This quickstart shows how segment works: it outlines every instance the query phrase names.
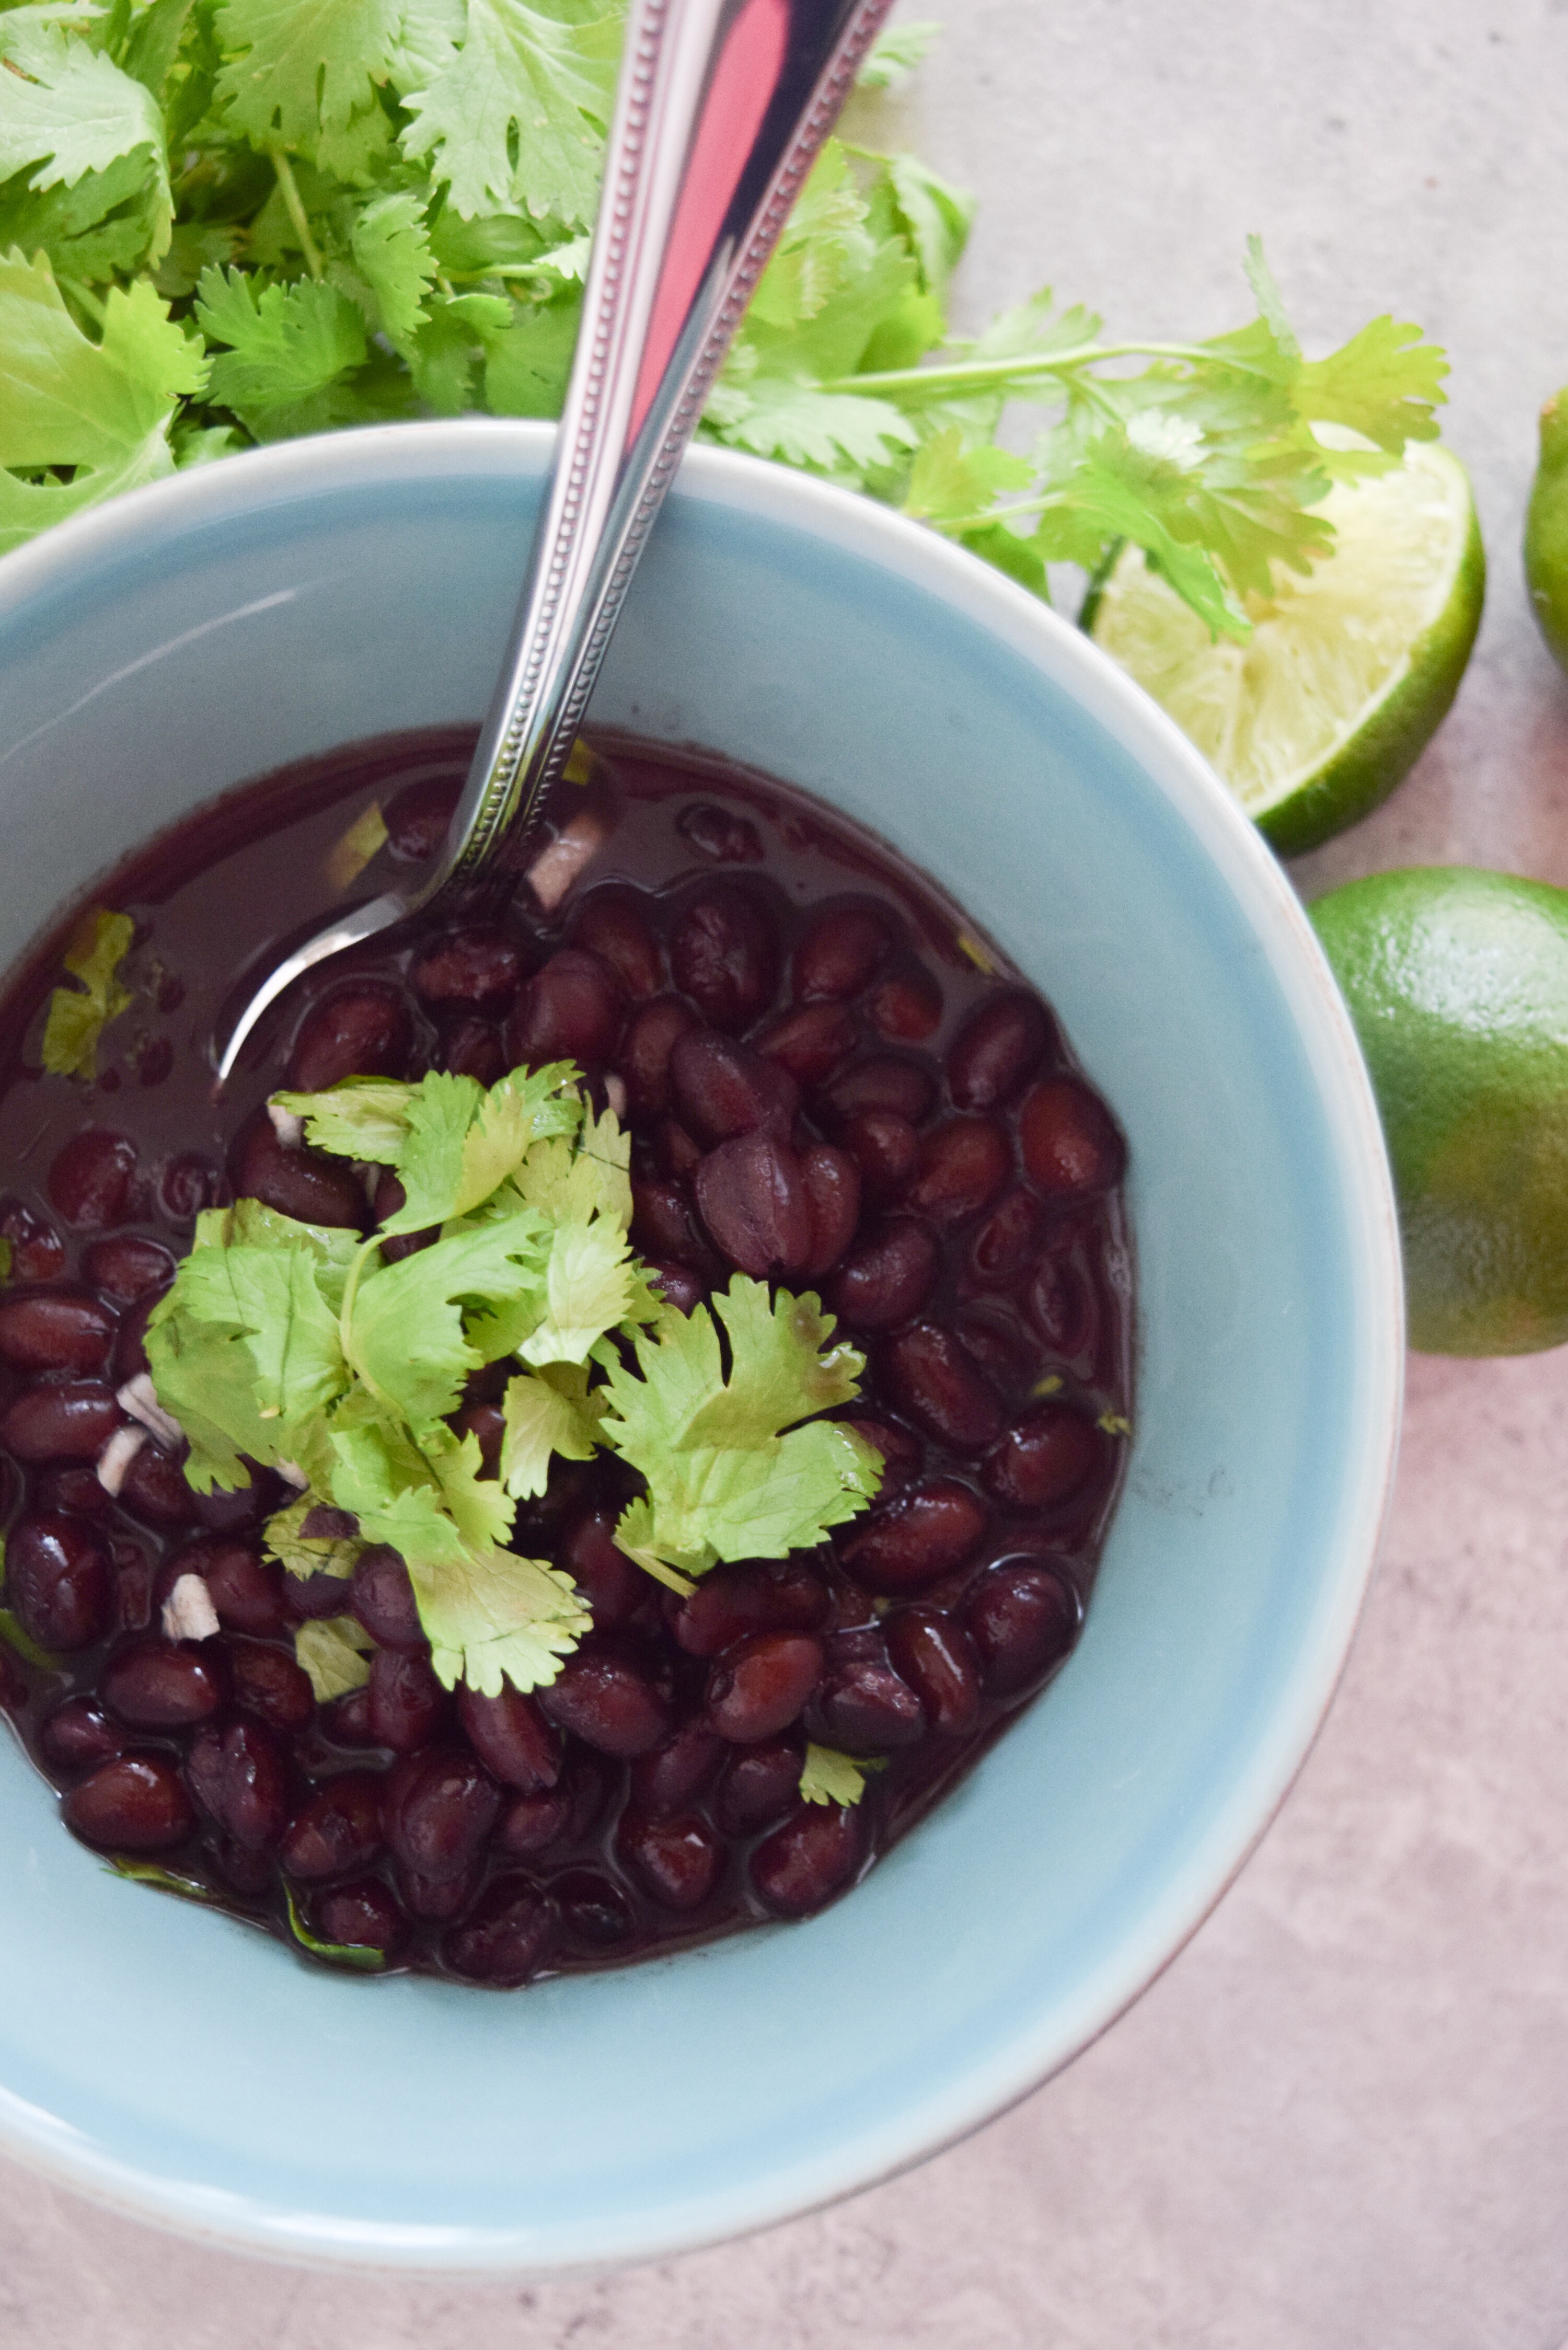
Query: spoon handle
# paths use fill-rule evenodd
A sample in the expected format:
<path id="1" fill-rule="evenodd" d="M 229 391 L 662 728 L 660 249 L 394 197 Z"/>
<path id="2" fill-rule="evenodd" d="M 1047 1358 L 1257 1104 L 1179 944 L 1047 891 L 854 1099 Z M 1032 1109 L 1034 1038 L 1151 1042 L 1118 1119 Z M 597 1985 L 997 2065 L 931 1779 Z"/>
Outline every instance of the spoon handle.
<path id="1" fill-rule="evenodd" d="M 416 902 L 476 879 L 509 832 L 517 845 L 566 762 L 646 536 L 701 413 L 708 389 L 816 151 L 833 124 L 891 0 L 632 0 L 576 357 L 558 434 L 549 492 L 500 681 L 440 858 Z"/>

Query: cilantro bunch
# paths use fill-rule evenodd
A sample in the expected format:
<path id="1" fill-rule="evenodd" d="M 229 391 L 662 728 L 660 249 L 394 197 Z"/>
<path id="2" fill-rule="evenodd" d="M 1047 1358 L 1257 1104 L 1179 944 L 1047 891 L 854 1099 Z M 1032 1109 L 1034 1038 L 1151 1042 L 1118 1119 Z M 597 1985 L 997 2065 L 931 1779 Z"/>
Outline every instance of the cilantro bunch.
<path id="1" fill-rule="evenodd" d="M 737 1275 L 725 1295 L 683 1316 L 656 1296 L 630 1249 L 629 1136 L 585 1101 L 573 1066 L 556 1063 L 483 1088 L 472 1077 L 432 1072 L 417 1084 L 355 1078 L 322 1095 L 278 1095 L 272 1107 L 328 1152 L 396 1170 L 407 1203 L 370 1236 L 296 1222 L 251 1199 L 199 1216 L 192 1249 L 149 1323 L 146 1344 L 156 1396 L 190 1440 L 187 1477 L 198 1492 L 247 1484 L 252 1462 L 277 1470 L 301 1492 L 267 1523 L 268 1546 L 294 1574 L 349 1576 L 367 1545 L 389 1544 L 406 1561 L 439 1679 L 492 1694 L 550 1682 L 591 1621 L 566 1573 L 509 1547 L 518 1503 L 544 1493 L 553 1461 L 617 1451 L 642 1488 L 619 1520 L 617 1541 L 654 1576 L 681 1591 L 719 1559 L 785 1556 L 865 1508 L 881 1481 L 877 1456 L 846 1427 L 814 1416 L 852 1400 L 863 1364 L 812 1296 L 794 1297 Z M 322 1697 L 362 1681 L 369 1639 L 347 1613 L 301 1627 L 299 1651 Z M 485 1475 L 478 1438 L 452 1427 L 472 1375 L 500 1361 L 517 1365 L 504 1389 L 499 1470 Z M 425 1245 L 393 1259 L 386 1240 L 434 1233 Z"/>
<path id="2" fill-rule="evenodd" d="M 570 368 L 621 30 L 614 0 L 26 0 L 0 6 L 0 550 L 120 490 L 259 441 L 422 414 L 556 415 Z M 1254 243 L 1248 264 L 1259 315 L 1239 332 L 1191 344 L 1103 341 L 1097 317 L 1036 295 L 970 342 L 948 337 L 947 290 L 971 223 L 971 201 L 914 157 L 842 139 L 826 144 L 707 403 L 703 435 L 867 491 L 958 540 L 1043 597 L 1051 563 L 1095 567 L 1132 538 L 1215 631 L 1248 635 L 1247 599 L 1268 595 L 1276 564 L 1303 572 L 1333 543 L 1319 506 L 1334 478 L 1396 464 L 1407 440 L 1432 438 L 1445 360 L 1413 328 L 1379 317 L 1326 360 L 1304 360 Z M 883 37 L 862 79 L 882 87 L 915 64 L 934 26 L 905 26 Z"/>

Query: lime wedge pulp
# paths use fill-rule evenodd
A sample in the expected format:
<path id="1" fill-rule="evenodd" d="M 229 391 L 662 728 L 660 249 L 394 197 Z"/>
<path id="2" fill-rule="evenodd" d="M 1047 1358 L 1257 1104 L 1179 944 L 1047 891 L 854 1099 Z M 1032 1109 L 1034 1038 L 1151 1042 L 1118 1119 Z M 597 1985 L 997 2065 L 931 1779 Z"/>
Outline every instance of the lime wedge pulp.
<path id="1" fill-rule="evenodd" d="M 1438 446 L 1413 444 L 1397 468 L 1366 480 L 1336 484 L 1320 509 L 1336 528 L 1334 549 L 1304 577 L 1276 567 L 1274 596 L 1247 599 L 1254 633 L 1247 643 L 1211 639 L 1206 627 L 1132 546 L 1125 547 L 1085 605 L 1082 625 L 1170 713 L 1280 852 L 1292 855 L 1312 847 L 1365 816 L 1400 782 L 1449 707 L 1476 636 L 1484 593 L 1485 562 L 1469 480 L 1456 458 Z"/>

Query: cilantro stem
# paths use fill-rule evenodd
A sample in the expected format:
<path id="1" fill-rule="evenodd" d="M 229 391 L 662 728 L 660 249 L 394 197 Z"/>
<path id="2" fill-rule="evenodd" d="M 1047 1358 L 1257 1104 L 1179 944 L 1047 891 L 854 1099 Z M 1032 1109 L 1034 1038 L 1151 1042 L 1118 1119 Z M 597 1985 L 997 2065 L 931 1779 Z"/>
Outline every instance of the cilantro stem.
<path id="1" fill-rule="evenodd" d="M 1130 342 L 1116 344 L 1085 344 L 1062 352 L 1016 355 L 1002 359 L 957 361 L 944 365 L 867 372 L 826 380 L 819 387 L 823 391 L 883 395 L 912 392 L 923 397 L 1003 388 L 1012 380 L 1071 373 L 1103 361 L 1138 356 L 1179 359 L 1209 366 L 1218 366 L 1267 380 L 1267 370 L 1206 347 L 1172 343 Z"/>
<path id="2" fill-rule="evenodd" d="M 305 209 L 288 157 L 281 149 L 272 149 L 271 156 L 284 203 L 299 241 L 306 266 L 312 278 L 318 281 L 324 276 L 322 256 L 311 234 Z"/>

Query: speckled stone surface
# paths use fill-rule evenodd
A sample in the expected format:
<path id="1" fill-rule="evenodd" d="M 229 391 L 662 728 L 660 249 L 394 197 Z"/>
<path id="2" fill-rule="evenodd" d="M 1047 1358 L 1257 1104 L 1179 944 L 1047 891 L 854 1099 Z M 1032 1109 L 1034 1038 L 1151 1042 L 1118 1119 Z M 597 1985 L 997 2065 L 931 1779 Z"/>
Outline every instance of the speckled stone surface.
<path id="1" fill-rule="evenodd" d="M 836 2210 L 665 2266 L 522 2289 L 323 2277 L 256 2265 L 144 2231 L 0 2165 L 0 2343 L 5 2350 L 1568 2350 L 1568 1353 L 1504 1363 L 1413 1362 L 1402 1467 L 1385 1560 L 1338 1703 L 1285 1811 L 1226 1902 L 1138 2006 L 1063 2076 L 962 2147 Z M 946 0 L 947 38 L 913 93 L 881 106 L 877 141 L 910 143 L 982 200 L 960 306 L 971 321 L 1045 280 L 1103 308 L 1116 331 L 1188 336 L 1241 323 L 1242 236 L 1259 229 L 1308 347 L 1325 348 L 1381 309 L 1420 320 L 1453 354 L 1449 438 L 1474 472 L 1494 575 L 1481 643 L 1451 719 L 1406 787 L 1369 823 L 1298 868 L 1304 891 L 1382 866 L 1462 858 L 1568 882 L 1568 689 L 1536 642 L 1519 577 L 1518 540 L 1540 399 L 1568 377 L 1568 4 L 1558 0 Z"/>

